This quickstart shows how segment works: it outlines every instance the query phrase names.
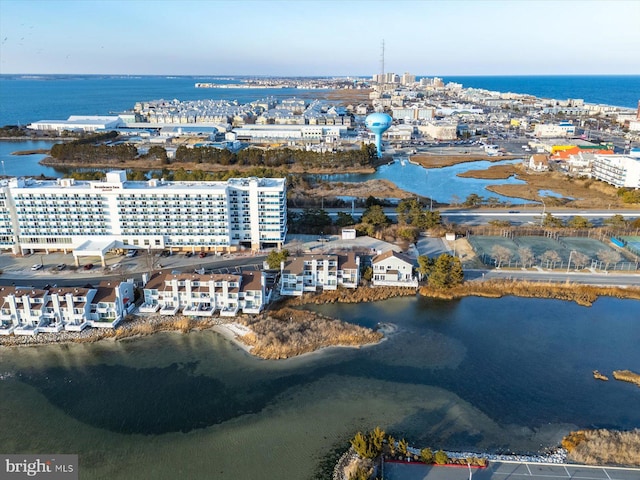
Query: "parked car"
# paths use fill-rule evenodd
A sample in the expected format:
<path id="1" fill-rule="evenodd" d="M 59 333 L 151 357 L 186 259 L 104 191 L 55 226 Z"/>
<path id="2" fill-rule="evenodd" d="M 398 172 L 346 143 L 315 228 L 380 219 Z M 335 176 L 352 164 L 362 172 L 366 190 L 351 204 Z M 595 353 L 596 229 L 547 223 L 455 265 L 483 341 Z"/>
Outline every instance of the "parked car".
<path id="1" fill-rule="evenodd" d="M 202 258 L 206 257 L 207 255 L 207 253 L 203 251 L 202 250 L 199 254 L 199 257 Z"/>
<path id="2" fill-rule="evenodd" d="M 34 271 L 40 270 L 44 266 L 41 264 L 34 264 L 33 266 L 32 264 L 31 270 Z"/>
<path id="3" fill-rule="evenodd" d="M 56 266 L 56 270 L 61 271 L 65 269 L 66 268 L 66 264 L 59 264 Z"/>
<path id="4" fill-rule="evenodd" d="M 126 257 L 131 258 L 136 256 L 138 251 L 131 249 L 126 253 Z"/>
<path id="5" fill-rule="evenodd" d="M 190 257 L 194 254 L 193 253 L 189 251 L 185 253 L 185 257 L 189 258 Z"/>
<path id="6" fill-rule="evenodd" d="M 171 254 L 171 252 L 167 250 L 163 250 L 160 254 L 161 257 L 169 257 Z"/>
<path id="7" fill-rule="evenodd" d="M 85 269 L 83 270 L 91 270 L 93 268 L 93 264 L 89 263 L 87 264 L 85 264 L 83 268 Z"/>

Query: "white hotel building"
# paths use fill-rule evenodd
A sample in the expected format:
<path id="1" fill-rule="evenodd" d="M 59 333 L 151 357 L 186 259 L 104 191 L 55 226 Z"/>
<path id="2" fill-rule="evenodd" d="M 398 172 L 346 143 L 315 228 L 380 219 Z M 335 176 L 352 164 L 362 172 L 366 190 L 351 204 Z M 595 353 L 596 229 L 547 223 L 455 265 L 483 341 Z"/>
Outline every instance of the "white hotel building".
<path id="1" fill-rule="evenodd" d="M 13 179 L 0 186 L 0 248 L 11 249 L 15 254 L 38 250 L 48 252 L 54 250 L 73 251 L 75 255 L 102 255 L 111 248 L 163 249 L 220 252 L 233 251 L 245 247 L 257 250 L 265 246 L 281 246 L 287 234 L 286 184 L 283 178 L 253 178 L 231 179 L 225 182 L 171 182 L 160 180 L 142 182 L 126 181 L 126 171 L 107 172 L 104 181 L 79 181 L 64 179 L 42 181 L 33 179 Z"/>

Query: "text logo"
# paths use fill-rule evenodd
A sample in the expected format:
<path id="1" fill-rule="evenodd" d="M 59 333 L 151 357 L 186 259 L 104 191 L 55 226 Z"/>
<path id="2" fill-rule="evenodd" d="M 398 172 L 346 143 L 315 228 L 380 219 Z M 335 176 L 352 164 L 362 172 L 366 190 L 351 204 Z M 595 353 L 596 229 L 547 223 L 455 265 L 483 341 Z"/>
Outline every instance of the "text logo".
<path id="1" fill-rule="evenodd" d="M 57 480 L 78 480 L 78 455 L 61 454 L 45 455 L 10 455 L 0 454 L 0 480 L 36 479 Z"/>

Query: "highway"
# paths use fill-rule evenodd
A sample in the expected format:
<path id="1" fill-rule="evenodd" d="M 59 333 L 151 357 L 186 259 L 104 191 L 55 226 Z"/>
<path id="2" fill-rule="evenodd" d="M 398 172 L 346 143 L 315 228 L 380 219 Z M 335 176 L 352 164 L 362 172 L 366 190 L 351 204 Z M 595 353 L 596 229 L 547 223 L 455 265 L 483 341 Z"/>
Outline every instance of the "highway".
<path id="1" fill-rule="evenodd" d="M 476 208 L 449 208 L 438 210 L 442 218 L 449 223 L 476 225 L 485 224 L 492 220 L 509 220 L 513 225 L 540 224 L 543 214 L 549 213 L 555 217 L 565 220 L 578 216 L 586 218 L 595 225 L 602 225 L 604 220 L 619 214 L 628 220 L 640 218 L 640 210 L 627 210 L 619 209 L 615 210 L 603 209 L 598 210 L 562 209 L 525 206 L 527 207 L 514 207 L 510 209 Z M 335 218 L 339 212 L 345 212 L 357 216 L 361 216 L 365 209 L 361 208 L 350 209 L 351 208 L 328 208 L 324 209 L 330 217 Z M 398 216 L 395 207 L 383 207 L 385 214 L 392 219 Z M 305 209 L 299 208 L 290 208 L 289 211 L 299 213 Z"/>

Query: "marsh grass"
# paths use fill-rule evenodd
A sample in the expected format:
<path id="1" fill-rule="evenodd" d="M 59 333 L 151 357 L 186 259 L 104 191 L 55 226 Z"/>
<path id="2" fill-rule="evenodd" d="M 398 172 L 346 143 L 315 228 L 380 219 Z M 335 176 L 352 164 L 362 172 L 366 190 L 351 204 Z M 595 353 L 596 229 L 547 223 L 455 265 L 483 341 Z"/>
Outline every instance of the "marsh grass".
<path id="1" fill-rule="evenodd" d="M 335 346 L 358 346 L 379 342 L 383 335 L 370 329 L 329 318 L 319 314 L 311 312 L 284 307 L 264 315 L 254 317 L 246 316 L 238 317 L 236 321 L 250 328 L 253 332 L 239 338 L 242 342 L 252 347 L 251 353 L 265 359 L 279 359 L 288 358 L 317 350 L 324 347 Z"/>
<path id="2" fill-rule="evenodd" d="M 563 439 L 562 445 L 568 452 L 568 460 L 578 463 L 600 465 L 609 465 L 640 466 L 640 429 L 628 431 L 615 431 L 603 429 L 596 430 L 583 430 L 572 432 Z"/>
<path id="3" fill-rule="evenodd" d="M 629 370 L 617 370 L 613 371 L 613 375 L 616 380 L 623 381 L 635 384 L 635 385 L 640 386 L 640 374 L 638 374 Z"/>
<path id="4" fill-rule="evenodd" d="M 459 286 L 444 290 L 427 287 L 420 287 L 420 294 L 431 298 L 448 299 L 456 299 L 468 296 L 478 296 L 490 298 L 499 298 L 505 296 L 515 296 L 529 298 L 546 298 L 573 301 L 582 306 L 591 306 L 599 296 L 607 296 L 622 299 L 640 299 L 640 288 L 635 287 L 598 286 L 567 283 L 537 282 L 514 280 L 489 280 L 481 282 L 466 282 Z"/>

